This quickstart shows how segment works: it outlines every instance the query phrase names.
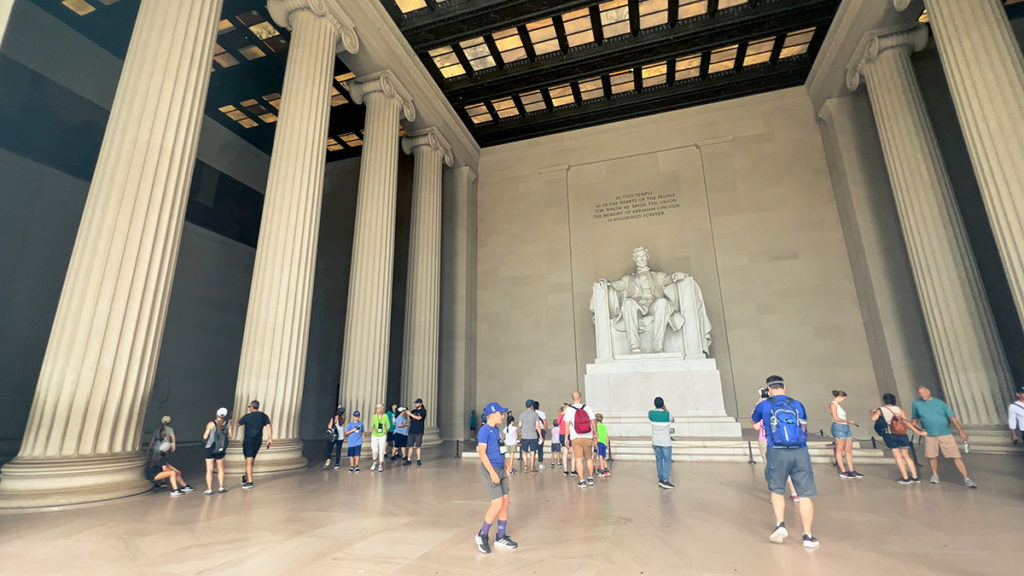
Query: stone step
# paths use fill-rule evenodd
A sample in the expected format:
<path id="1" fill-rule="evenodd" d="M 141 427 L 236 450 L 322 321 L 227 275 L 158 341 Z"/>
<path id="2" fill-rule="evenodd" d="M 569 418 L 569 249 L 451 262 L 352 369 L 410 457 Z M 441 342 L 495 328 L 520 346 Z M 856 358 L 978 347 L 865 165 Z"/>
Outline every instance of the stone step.
<path id="1" fill-rule="evenodd" d="M 673 442 L 672 461 L 689 462 L 727 462 L 748 463 L 752 460 L 758 463 L 762 461 L 756 440 L 749 440 L 741 438 L 718 439 L 702 438 L 675 438 Z M 628 461 L 655 461 L 650 438 L 642 437 L 615 438 L 611 439 L 611 456 L 613 460 Z M 853 455 L 855 463 L 876 464 L 887 464 L 893 462 L 891 457 L 879 442 L 877 448 L 872 448 L 870 441 L 854 443 Z M 834 465 L 834 456 L 830 440 L 810 440 L 808 446 L 812 463 Z M 477 458 L 476 452 L 463 452 L 462 458 Z"/>

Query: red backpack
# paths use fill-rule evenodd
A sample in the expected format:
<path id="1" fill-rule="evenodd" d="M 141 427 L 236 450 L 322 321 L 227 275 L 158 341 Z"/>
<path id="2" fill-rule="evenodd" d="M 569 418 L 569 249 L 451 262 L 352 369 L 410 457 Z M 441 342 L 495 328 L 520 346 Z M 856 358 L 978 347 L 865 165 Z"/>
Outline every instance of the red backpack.
<path id="1" fill-rule="evenodd" d="M 580 408 L 576 409 L 573 424 L 574 431 L 578 434 L 587 434 L 592 432 L 590 416 L 585 410 L 586 406 L 584 403 Z"/>

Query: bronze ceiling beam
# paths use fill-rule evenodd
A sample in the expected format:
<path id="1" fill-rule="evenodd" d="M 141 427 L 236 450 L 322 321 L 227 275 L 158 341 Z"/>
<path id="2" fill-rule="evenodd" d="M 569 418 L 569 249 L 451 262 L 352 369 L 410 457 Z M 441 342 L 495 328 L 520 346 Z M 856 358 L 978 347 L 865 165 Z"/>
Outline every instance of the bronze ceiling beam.
<path id="1" fill-rule="evenodd" d="M 491 70 L 477 71 L 473 78 L 463 77 L 448 80 L 440 87 L 454 106 L 471 104 L 487 99 L 575 80 L 582 80 L 644 64 L 666 60 L 688 54 L 695 54 L 721 47 L 771 36 L 778 36 L 790 31 L 829 24 L 839 4 L 839 0 L 762 0 L 757 8 L 721 11 L 714 18 L 702 17 L 679 22 L 674 28 L 665 26 L 645 31 L 635 38 L 601 44 L 506 67 L 503 71 Z"/>
<path id="2" fill-rule="evenodd" d="M 429 50 L 504 29 L 531 22 L 538 19 L 555 16 L 596 3 L 596 0 L 475 0 L 467 2 L 458 2 L 454 0 L 439 4 L 435 10 L 423 10 L 397 15 L 393 6 L 393 0 L 382 0 L 409 44 L 418 52 Z"/>
<path id="3" fill-rule="evenodd" d="M 802 56 L 781 62 L 775 66 L 762 65 L 752 66 L 736 73 L 713 76 L 704 81 L 678 83 L 632 93 L 618 95 L 605 100 L 595 101 L 579 106 L 565 106 L 549 112 L 479 125 L 474 128 L 474 133 L 481 146 L 488 146 L 613 122 L 796 86 L 803 84 L 810 70 L 812 59 Z"/>

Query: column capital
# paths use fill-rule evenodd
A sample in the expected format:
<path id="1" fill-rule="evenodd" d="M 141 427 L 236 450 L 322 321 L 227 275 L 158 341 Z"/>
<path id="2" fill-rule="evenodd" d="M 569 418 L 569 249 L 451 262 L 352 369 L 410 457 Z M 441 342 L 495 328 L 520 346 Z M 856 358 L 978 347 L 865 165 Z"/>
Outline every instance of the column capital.
<path id="1" fill-rule="evenodd" d="M 858 88 L 862 80 L 864 68 L 874 62 L 880 54 L 889 49 L 900 48 L 910 51 L 920 51 L 926 45 L 928 38 L 928 28 L 921 24 L 917 24 L 910 28 L 885 29 L 866 32 L 862 38 L 847 67 L 846 82 L 847 88 L 852 91 Z"/>
<path id="2" fill-rule="evenodd" d="M 441 152 L 444 165 L 451 167 L 454 159 L 451 146 L 441 133 L 436 127 L 429 127 L 423 130 L 408 134 L 402 138 L 401 142 L 403 151 L 407 154 L 411 154 L 418 148 L 423 147 L 427 147 Z"/>
<path id="3" fill-rule="evenodd" d="M 344 12 L 336 0 L 267 0 L 267 9 L 274 22 L 281 26 L 292 29 L 291 17 L 295 12 L 308 11 L 318 17 L 324 18 L 331 22 L 338 33 L 338 43 L 336 47 L 336 52 L 358 53 L 360 46 L 353 22 Z"/>
<path id="4" fill-rule="evenodd" d="M 359 77 L 350 83 L 350 95 L 356 104 L 364 104 L 366 95 L 376 92 L 380 92 L 389 97 L 400 101 L 401 109 L 401 116 L 410 122 L 415 120 L 416 116 L 415 107 L 411 95 L 390 70 L 386 70 Z"/>

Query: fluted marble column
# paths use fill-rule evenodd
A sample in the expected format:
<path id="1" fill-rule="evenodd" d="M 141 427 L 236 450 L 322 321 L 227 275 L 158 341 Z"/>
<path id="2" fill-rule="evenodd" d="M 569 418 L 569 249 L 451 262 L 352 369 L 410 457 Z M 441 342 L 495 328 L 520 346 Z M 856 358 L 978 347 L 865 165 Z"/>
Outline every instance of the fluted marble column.
<path id="1" fill-rule="evenodd" d="M 408 283 L 404 338 L 404 350 L 402 374 L 401 401 L 411 403 L 417 398 L 422 398 L 427 412 L 424 434 L 424 445 L 435 445 L 441 442 L 437 420 L 438 347 L 439 329 L 442 193 L 442 163 L 450 167 L 453 161 L 451 147 L 435 127 L 402 138 L 402 150 L 415 156 L 408 271 Z"/>
<path id="2" fill-rule="evenodd" d="M 343 351 L 339 398 L 349 411 L 360 410 L 368 414 L 377 403 L 385 403 L 393 272 L 395 220 L 400 119 L 415 120 L 415 110 L 411 97 L 389 70 L 359 78 L 350 84 L 350 93 L 354 102 L 366 105 L 363 151 L 361 161 Z"/>
<path id="3" fill-rule="evenodd" d="M 261 453 L 255 471 L 266 472 L 306 466 L 299 434 L 299 417 L 303 390 L 316 255 L 318 239 L 332 79 L 337 50 L 358 51 L 358 40 L 343 14 L 330 11 L 319 0 L 269 0 L 268 11 L 278 24 L 291 28 L 291 38 L 262 215 L 245 326 L 234 405 L 234 420 L 244 415 L 251 400 L 260 400 L 262 410 L 270 416 L 274 432 L 273 449 Z M 228 455 L 232 471 L 244 465 L 237 437 Z"/>
<path id="4" fill-rule="evenodd" d="M 158 358 L 202 117 L 221 0 L 196 0 L 181 4 L 157 0 L 142 0 L 80 224 L 50 336 L 20 452 L 0 476 L 0 506 L 48 506 L 101 500 L 143 492 L 150 486 L 140 473 L 144 457 L 139 451 L 142 423 Z"/>
<path id="5" fill-rule="evenodd" d="M 925 0 L 934 37 L 978 183 L 1006 273 L 1020 320 L 1024 323 L 1024 192 L 1024 164 L 1021 160 L 1024 140 L 1024 56 L 1011 28 L 1005 9 L 999 0 Z M 897 9 L 904 9 L 910 0 L 896 0 Z"/>
<path id="6" fill-rule="evenodd" d="M 883 35 L 868 33 L 848 69 L 847 83 L 851 90 L 856 89 L 862 78 L 867 85 L 915 281 L 945 397 L 963 422 L 974 425 L 992 425 L 1001 421 L 1004 406 L 1001 391 L 1009 389 L 1011 377 L 944 164 L 910 62 L 910 49 L 921 50 L 927 41 L 927 28 L 918 26 L 910 30 Z"/>

